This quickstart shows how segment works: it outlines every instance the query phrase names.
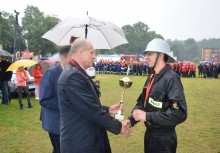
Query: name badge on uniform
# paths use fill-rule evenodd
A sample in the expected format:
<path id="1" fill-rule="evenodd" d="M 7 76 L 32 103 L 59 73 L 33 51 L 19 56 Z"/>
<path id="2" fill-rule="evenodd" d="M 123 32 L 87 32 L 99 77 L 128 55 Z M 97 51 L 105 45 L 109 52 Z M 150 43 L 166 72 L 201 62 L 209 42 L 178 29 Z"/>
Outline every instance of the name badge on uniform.
<path id="1" fill-rule="evenodd" d="M 150 102 L 148 103 L 157 108 L 162 108 L 162 102 L 160 102 L 156 101 L 151 98 L 150 97 L 148 102 Z"/>

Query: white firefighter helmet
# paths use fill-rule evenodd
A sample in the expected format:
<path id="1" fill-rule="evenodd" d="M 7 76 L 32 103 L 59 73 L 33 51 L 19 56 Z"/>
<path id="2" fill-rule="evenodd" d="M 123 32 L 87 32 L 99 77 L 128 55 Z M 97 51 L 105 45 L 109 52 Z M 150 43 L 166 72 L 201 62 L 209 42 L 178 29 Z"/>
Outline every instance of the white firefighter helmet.
<path id="1" fill-rule="evenodd" d="M 168 43 L 164 40 L 159 38 L 156 38 L 154 39 L 148 43 L 148 44 L 144 52 L 144 53 L 149 52 L 158 52 L 166 54 L 169 57 L 167 62 L 172 63 L 170 62 L 175 62 L 175 58 L 173 57 L 173 53 L 174 52 L 170 51 L 170 47 Z"/>

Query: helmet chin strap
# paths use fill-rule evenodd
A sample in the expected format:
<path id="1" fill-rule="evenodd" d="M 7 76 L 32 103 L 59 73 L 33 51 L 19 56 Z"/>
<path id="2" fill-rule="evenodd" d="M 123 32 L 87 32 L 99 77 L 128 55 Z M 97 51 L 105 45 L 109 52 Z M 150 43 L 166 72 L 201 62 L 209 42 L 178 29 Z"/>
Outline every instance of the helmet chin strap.
<path id="1" fill-rule="evenodd" d="M 153 67 L 151 68 L 155 69 L 156 66 L 159 58 L 159 54 L 161 53 L 157 52 L 157 56 Z"/>

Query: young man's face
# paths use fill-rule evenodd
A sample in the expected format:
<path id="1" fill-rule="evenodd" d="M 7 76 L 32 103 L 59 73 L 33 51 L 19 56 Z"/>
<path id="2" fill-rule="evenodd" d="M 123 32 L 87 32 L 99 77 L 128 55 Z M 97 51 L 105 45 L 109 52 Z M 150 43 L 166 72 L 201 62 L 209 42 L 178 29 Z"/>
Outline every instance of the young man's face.
<path id="1" fill-rule="evenodd" d="M 155 64 L 157 56 L 157 52 L 146 52 L 144 55 L 145 59 L 147 62 L 150 68 L 152 68 Z"/>

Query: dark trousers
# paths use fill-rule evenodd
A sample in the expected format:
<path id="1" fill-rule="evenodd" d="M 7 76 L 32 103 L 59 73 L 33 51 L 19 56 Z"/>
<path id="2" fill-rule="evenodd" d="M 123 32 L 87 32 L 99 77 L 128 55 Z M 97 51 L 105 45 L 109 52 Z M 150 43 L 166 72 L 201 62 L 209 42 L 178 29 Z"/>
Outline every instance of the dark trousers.
<path id="1" fill-rule="evenodd" d="M 2 101 L 5 105 L 6 104 L 9 102 L 9 91 L 10 91 L 8 87 L 8 81 L 0 81 L 1 85 L 0 86 L 1 86 L 2 96 Z"/>
<path id="2" fill-rule="evenodd" d="M 146 132 L 145 134 L 144 147 L 145 153 L 176 153 L 177 143 L 177 138 L 176 133 L 175 131 L 168 133 L 161 133 L 153 132 L 149 131 L 151 132 Z"/>
<path id="3" fill-rule="evenodd" d="M 21 108 L 22 106 L 23 108 L 22 99 L 22 91 L 24 91 L 27 96 L 27 98 L 28 106 L 31 107 L 31 104 L 30 99 L 31 95 L 27 88 L 27 86 L 17 86 L 18 92 L 18 100 Z"/>
<path id="4" fill-rule="evenodd" d="M 53 148 L 53 152 L 51 153 L 60 153 L 60 135 L 55 134 L 51 133 L 49 133 L 49 135 Z"/>

